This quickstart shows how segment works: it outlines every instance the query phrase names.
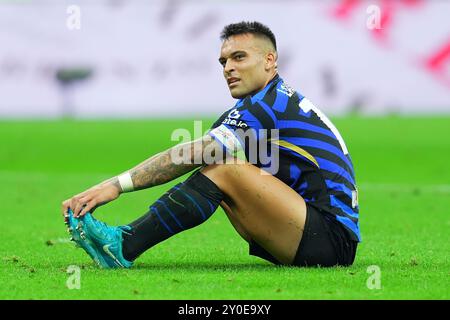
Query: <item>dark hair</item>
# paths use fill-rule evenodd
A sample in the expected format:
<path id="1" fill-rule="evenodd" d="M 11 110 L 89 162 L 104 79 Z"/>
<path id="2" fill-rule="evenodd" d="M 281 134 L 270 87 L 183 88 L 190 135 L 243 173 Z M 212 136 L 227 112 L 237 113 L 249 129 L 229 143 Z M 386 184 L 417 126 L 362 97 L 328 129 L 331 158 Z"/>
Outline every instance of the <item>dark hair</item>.
<path id="1" fill-rule="evenodd" d="M 277 50 L 276 41 L 275 37 L 272 31 L 265 25 L 259 22 L 254 21 L 250 22 L 242 21 L 242 22 L 230 24 L 225 26 L 221 33 L 220 38 L 221 40 L 225 40 L 232 36 L 237 35 L 249 33 L 265 37 L 273 44 L 275 50 Z"/>

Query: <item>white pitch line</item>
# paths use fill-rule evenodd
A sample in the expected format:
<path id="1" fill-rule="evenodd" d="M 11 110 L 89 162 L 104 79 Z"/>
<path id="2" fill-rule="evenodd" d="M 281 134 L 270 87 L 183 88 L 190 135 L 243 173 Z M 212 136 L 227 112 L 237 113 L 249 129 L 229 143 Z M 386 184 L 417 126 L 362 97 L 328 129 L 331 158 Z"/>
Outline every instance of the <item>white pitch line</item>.
<path id="1" fill-rule="evenodd" d="M 398 183 L 377 183 L 367 182 L 357 184 L 358 189 L 362 190 L 373 191 L 371 190 L 378 191 L 401 192 L 409 193 L 415 191 L 429 193 L 440 193 L 446 194 L 450 193 L 450 184 L 426 184 L 422 185 L 418 184 Z M 12 180 L 30 180 L 30 177 L 42 179 L 47 178 L 53 178 L 57 177 L 65 180 L 70 179 L 79 181 L 88 180 L 104 180 L 112 176 L 112 174 L 102 173 L 94 173 L 96 172 L 88 173 L 52 173 L 20 171 L 8 171 L 0 170 L 0 176 L 6 177 Z"/>
<path id="2" fill-rule="evenodd" d="M 30 179 L 30 177 L 42 179 L 55 178 L 55 177 L 63 179 L 69 179 L 67 178 L 79 180 L 94 179 L 105 179 L 113 176 L 113 174 L 103 173 L 79 173 L 69 172 L 65 173 L 53 172 L 47 172 L 25 171 L 8 171 L 0 170 L 0 176 L 4 176 L 8 178 L 17 179 L 26 179 L 26 178 Z"/>
<path id="3" fill-rule="evenodd" d="M 56 239 L 52 239 L 48 240 L 50 241 L 54 244 L 64 244 L 71 243 L 70 239 L 64 238 L 58 238 Z"/>
<path id="4" fill-rule="evenodd" d="M 373 191 L 371 190 L 378 191 L 403 192 L 407 192 L 407 193 L 416 191 L 420 192 L 433 193 L 446 193 L 444 194 L 450 193 L 450 184 L 427 184 L 423 185 L 415 184 L 406 184 L 384 183 L 362 183 L 357 185 L 359 190 Z"/>

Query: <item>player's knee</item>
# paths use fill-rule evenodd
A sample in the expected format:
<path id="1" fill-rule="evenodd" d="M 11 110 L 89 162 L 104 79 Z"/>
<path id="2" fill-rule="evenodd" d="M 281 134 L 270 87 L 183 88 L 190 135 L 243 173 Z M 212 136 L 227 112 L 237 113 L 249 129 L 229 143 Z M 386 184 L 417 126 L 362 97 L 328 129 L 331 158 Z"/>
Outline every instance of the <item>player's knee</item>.
<path id="1" fill-rule="evenodd" d="M 225 164 L 211 164 L 202 168 L 201 171 L 203 174 L 208 175 L 217 174 L 223 172 L 226 168 L 225 169 Z"/>
<path id="2" fill-rule="evenodd" d="M 206 166 L 201 169 L 200 172 L 211 180 L 215 183 L 219 185 L 219 182 L 224 179 L 226 169 L 224 164 L 212 164 L 207 166 Z"/>
<path id="3" fill-rule="evenodd" d="M 235 182 L 234 176 L 236 176 L 236 166 L 228 164 L 212 164 L 214 165 L 209 165 L 201 169 L 201 173 L 207 177 L 217 185 L 219 189 L 221 189 L 224 193 L 228 194 L 232 191 L 234 184 L 234 180 Z"/>
<path id="4" fill-rule="evenodd" d="M 218 180 L 219 181 L 228 180 L 233 177 L 232 176 L 234 172 L 235 174 L 239 169 L 240 171 L 239 165 L 235 164 L 226 163 L 222 164 L 212 164 L 202 168 L 200 172 L 209 178 L 214 181 Z"/>
<path id="5" fill-rule="evenodd" d="M 236 159 L 232 162 L 228 162 L 221 164 L 215 164 L 209 165 L 201 169 L 201 172 L 205 175 L 209 177 L 218 178 L 220 179 L 231 180 L 235 178 L 242 178 L 242 173 L 255 170 L 260 171 L 256 167 L 249 163 L 245 161 Z"/>

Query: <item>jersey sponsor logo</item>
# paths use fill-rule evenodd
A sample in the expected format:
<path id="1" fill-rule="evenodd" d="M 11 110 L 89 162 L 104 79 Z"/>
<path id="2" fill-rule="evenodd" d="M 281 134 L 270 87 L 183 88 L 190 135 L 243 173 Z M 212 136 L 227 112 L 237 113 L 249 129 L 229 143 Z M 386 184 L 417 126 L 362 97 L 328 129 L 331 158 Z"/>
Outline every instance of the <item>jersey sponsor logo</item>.
<path id="1" fill-rule="evenodd" d="M 248 127 L 248 126 L 244 121 L 240 120 L 237 120 L 242 116 L 236 108 L 232 110 L 231 110 L 228 115 L 227 118 L 224 119 L 222 123 L 244 129 Z"/>
<path id="2" fill-rule="evenodd" d="M 242 116 L 241 115 L 237 109 L 233 109 L 228 115 L 228 118 L 233 119 L 238 119 Z"/>
<path id="3" fill-rule="evenodd" d="M 244 129 L 248 127 L 248 126 L 244 121 L 240 120 L 238 121 L 234 119 L 227 118 L 221 123 L 233 126 Z"/>

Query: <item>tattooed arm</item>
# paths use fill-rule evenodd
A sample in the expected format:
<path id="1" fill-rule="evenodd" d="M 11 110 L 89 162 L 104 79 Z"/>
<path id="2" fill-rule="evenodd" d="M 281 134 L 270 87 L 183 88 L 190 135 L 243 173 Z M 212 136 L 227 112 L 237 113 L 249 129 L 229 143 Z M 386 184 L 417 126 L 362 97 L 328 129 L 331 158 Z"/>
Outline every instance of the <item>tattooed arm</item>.
<path id="1" fill-rule="evenodd" d="M 212 163 L 210 156 L 214 157 L 217 156 L 223 158 L 217 151 L 223 148 L 213 139 L 208 135 L 203 138 L 183 144 L 179 144 L 144 161 L 127 172 L 130 173 L 135 190 L 139 190 L 166 183 L 177 178 L 194 169 L 204 164 Z M 67 200 L 62 203 L 62 213 L 66 217 L 69 208 L 73 210 L 74 216 L 83 215 L 87 212 L 92 212 L 98 207 L 111 201 L 116 199 L 123 192 L 119 183 L 118 177 L 113 177 Z"/>
<path id="2" fill-rule="evenodd" d="M 199 167 L 202 163 L 195 164 L 193 157 L 188 157 L 186 161 L 179 163 L 175 162 L 173 158 L 174 156 L 179 154 L 183 157 L 189 147 L 192 155 L 196 142 L 201 144 L 201 140 L 188 143 L 188 146 L 184 145 L 178 145 L 170 149 L 160 153 L 146 160 L 132 169 L 128 170 L 131 176 L 135 190 L 139 190 L 166 183 L 181 176 L 197 167 Z"/>

